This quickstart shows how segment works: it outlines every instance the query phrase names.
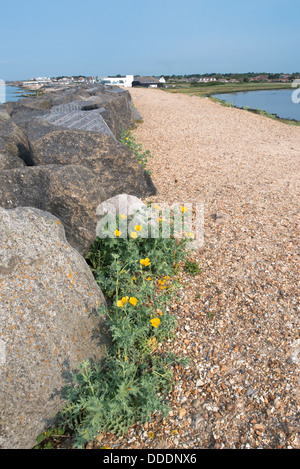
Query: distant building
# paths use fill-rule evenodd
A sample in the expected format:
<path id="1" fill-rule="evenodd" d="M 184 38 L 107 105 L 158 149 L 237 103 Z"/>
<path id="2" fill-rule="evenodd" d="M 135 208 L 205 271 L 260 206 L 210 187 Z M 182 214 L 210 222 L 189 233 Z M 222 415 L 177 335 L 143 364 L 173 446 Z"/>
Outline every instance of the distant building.
<path id="1" fill-rule="evenodd" d="M 218 80 L 214 77 L 203 77 L 199 79 L 198 82 L 201 83 L 201 82 L 205 83 L 210 82 L 214 82 Z"/>
<path id="2" fill-rule="evenodd" d="M 26 81 L 23 82 L 24 85 L 40 85 L 47 84 L 51 83 L 51 79 L 46 77 L 37 77 L 39 78 L 34 78 L 30 80 Z"/>
<path id="3" fill-rule="evenodd" d="M 160 79 L 159 79 L 152 77 L 142 77 L 138 76 L 140 77 L 135 77 L 133 82 L 132 85 L 133 86 L 138 86 L 154 88 L 160 87 L 164 86 L 165 80 L 162 76 Z"/>
<path id="4" fill-rule="evenodd" d="M 291 75 L 289 74 L 281 74 L 278 80 L 278 81 L 283 82 L 290 82 L 291 80 Z"/>
<path id="5" fill-rule="evenodd" d="M 266 82 L 270 81 L 268 77 L 268 75 L 264 74 L 262 75 L 258 75 L 255 77 L 250 78 L 250 82 Z"/>
<path id="6" fill-rule="evenodd" d="M 134 80 L 134 76 L 132 75 L 127 75 L 124 77 L 99 77 L 99 79 L 98 79 L 100 84 L 116 86 L 131 87 Z"/>
<path id="7" fill-rule="evenodd" d="M 98 80 L 100 84 L 116 86 L 129 87 L 137 86 L 150 87 L 162 87 L 167 82 L 163 76 L 159 78 L 151 77 L 143 77 L 131 75 L 125 75 L 127 76 L 107 77 L 99 77 Z"/>

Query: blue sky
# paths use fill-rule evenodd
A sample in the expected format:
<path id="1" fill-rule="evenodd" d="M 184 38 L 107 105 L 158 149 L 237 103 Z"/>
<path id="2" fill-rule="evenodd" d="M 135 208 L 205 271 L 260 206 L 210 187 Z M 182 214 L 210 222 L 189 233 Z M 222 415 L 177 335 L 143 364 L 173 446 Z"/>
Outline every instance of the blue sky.
<path id="1" fill-rule="evenodd" d="M 300 71 L 300 0 L 248 0 L 215 0 L 211 2 L 199 0 L 152 0 L 148 1 L 92 0 L 52 0 L 47 2 L 34 0 L 11 0 L 0 4 L 0 78 L 6 80 L 26 79 L 38 76 L 82 75 L 112 75 L 119 74 L 162 75 L 222 72 L 283 72 L 290 73 Z"/>

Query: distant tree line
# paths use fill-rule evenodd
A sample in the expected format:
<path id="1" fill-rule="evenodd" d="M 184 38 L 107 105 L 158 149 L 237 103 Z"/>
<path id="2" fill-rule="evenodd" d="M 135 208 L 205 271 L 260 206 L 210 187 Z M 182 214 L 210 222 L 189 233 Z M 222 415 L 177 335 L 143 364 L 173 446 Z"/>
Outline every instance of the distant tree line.
<path id="1" fill-rule="evenodd" d="M 174 75 L 176 74 L 170 75 L 164 75 L 165 81 L 180 80 L 197 80 L 204 77 L 212 78 L 216 78 L 216 80 L 223 79 L 235 79 L 240 81 L 249 82 L 251 78 L 255 78 L 261 76 L 265 76 L 270 80 L 274 80 L 279 79 L 281 75 L 284 75 L 284 73 L 273 73 L 263 72 L 259 73 L 251 72 L 245 73 L 228 73 L 224 74 L 218 73 L 196 74 Z M 292 80 L 300 76 L 300 72 L 295 72 L 291 74 L 288 74 Z"/>

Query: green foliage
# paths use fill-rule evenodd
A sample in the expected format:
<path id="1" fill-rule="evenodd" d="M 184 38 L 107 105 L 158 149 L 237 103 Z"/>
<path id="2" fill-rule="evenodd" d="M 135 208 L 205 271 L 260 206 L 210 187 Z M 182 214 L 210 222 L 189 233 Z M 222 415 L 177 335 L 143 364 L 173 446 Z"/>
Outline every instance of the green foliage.
<path id="1" fill-rule="evenodd" d="M 190 84 L 191 86 L 196 87 L 201 87 L 205 88 L 206 87 L 221 86 L 225 86 L 225 83 L 217 81 L 215 82 L 202 82 L 192 81 Z"/>
<path id="2" fill-rule="evenodd" d="M 154 412 L 160 412 L 165 416 L 169 410 L 166 397 L 172 388 L 173 367 L 176 362 L 183 364 L 181 358 L 162 350 L 162 343 L 166 340 L 172 338 L 177 324 L 176 317 L 168 312 L 168 306 L 172 300 L 176 300 L 177 285 L 175 276 L 179 264 L 185 261 L 187 255 L 186 244 L 190 239 L 175 239 L 171 231 L 170 238 L 154 238 L 138 236 L 122 238 L 117 236 L 96 239 L 87 257 L 87 261 L 99 286 L 107 299 L 108 309 L 102 310 L 106 317 L 111 336 L 112 343 L 101 363 L 84 362 L 74 376 L 73 384 L 65 389 L 65 397 L 68 403 L 60 415 L 61 421 L 74 431 L 77 446 L 81 448 L 84 443 L 96 438 L 99 432 L 107 431 L 119 435 L 124 434 L 133 423 L 149 421 Z"/>
<path id="3" fill-rule="evenodd" d="M 202 269 L 200 269 L 198 264 L 197 263 L 197 262 L 191 260 L 187 260 L 184 267 L 186 272 L 194 276 L 195 276 L 201 273 L 202 271 Z"/>
<path id="4" fill-rule="evenodd" d="M 141 143 L 137 143 L 135 138 L 130 131 L 122 131 L 121 134 L 120 138 L 120 142 L 124 144 L 133 151 L 139 162 L 148 174 L 152 173 L 147 169 L 147 165 L 148 159 L 152 157 L 152 156 L 149 150 L 143 151 Z"/>
<path id="5" fill-rule="evenodd" d="M 62 427 L 57 427 L 55 428 L 51 428 L 37 436 L 36 440 L 38 444 L 33 448 L 36 449 L 53 449 L 53 440 L 60 437 L 64 435 L 65 429 Z"/>

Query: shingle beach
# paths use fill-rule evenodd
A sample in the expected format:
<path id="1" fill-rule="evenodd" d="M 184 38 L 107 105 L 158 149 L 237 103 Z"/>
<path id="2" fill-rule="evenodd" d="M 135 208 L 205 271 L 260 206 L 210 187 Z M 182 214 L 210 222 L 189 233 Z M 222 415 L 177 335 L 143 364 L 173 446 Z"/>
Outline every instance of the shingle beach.
<path id="1" fill-rule="evenodd" d="M 147 162 L 159 194 L 150 200 L 157 203 L 204 203 L 204 244 L 190 255 L 197 262 L 201 270 L 196 276 L 184 272 L 181 279 L 180 302 L 173 309 L 179 321 L 175 339 L 166 344 L 166 348 L 190 359 L 188 368 L 178 367 L 175 371 L 175 386 L 170 397 L 172 410 L 166 420 L 154 416 L 153 423 L 144 425 L 135 424 L 124 438 L 101 434 L 100 443 L 111 448 L 142 449 L 271 448 L 300 448 L 299 403 L 299 365 L 300 349 L 299 326 L 299 209 L 300 127 L 292 126 L 242 110 L 222 106 L 209 99 L 152 89 L 134 88 L 130 90 L 133 103 L 144 120 L 133 132 L 136 140 L 154 156 Z"/>

